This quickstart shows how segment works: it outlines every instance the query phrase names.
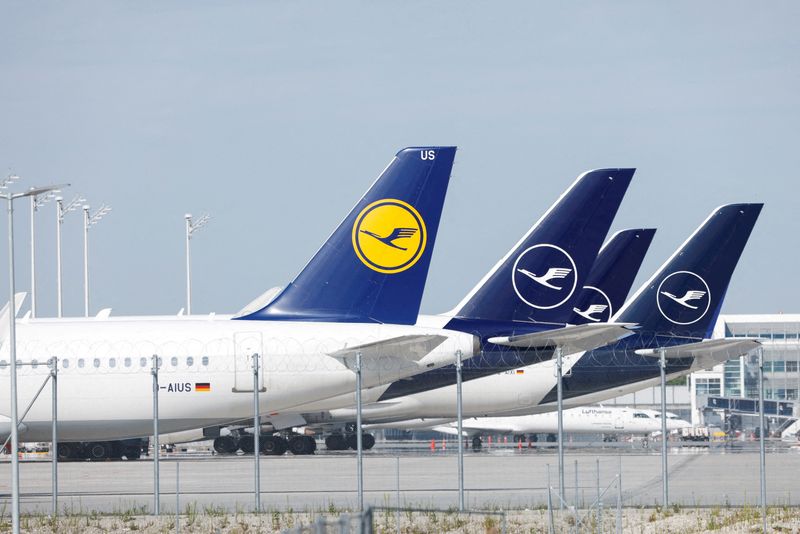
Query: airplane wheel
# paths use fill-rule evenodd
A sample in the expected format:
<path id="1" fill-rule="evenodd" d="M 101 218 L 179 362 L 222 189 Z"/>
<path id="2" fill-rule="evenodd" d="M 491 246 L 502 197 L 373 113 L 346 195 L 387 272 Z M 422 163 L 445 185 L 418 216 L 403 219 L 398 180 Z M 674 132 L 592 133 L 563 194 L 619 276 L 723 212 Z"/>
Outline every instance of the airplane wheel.
<path id="1" fill-rule="evenodd" d="M 284 453 L 286 449 L 280 442 L 282 438 L 274 436 L 262 435 L 260 439 L 260 445 L 261 453 L 267 455 L 280 455 Z"/>
<path id="2" fill-rule="evenodd" d="M 141 456 L 141 448 L 137 446 L 127 446 L 123 451 L 123 455 L 129 460 L 138 460 Z"/>
<path id="3" fill-rule="evenodd" d="M 75 459 L 78 454 L 78 448 L 76 444 L 70 443 L 59 443 L 57 447 L 58 459 L 59 461 L 66 460 Z"/>
<path id="4" fill-rule="evenodd" d="M 472 440 L 472 446 L 473 450 L 480 450 L 482 447 L 482 440 L 480 436 L 474 436 Z"/>
<path id="5" fill-rule="evenodd" d="M 548 442 L 552 443 L 557 441 L 557 435 L 555 434 L 548 434 L 546 440 Z"/>
<path id="6" fill-rule="evenodd" d="M 326 447 L 328 450 L 337 451 L 346 450 L 348 446 L 345 436 L 339 433 L 328 435 L 325 440 Z"/>
<path id="7" fill-rule="evenodd" d="M 254 437 L 251 435 L 247 435 L 241 437 L 239 441 L 239 447 L 244 453 L 248 454 L 253 453 L 255 449 L 254 446 Z"/>
<path id="8" fill-rule="evenodd" d="M 283 455 L 288 449 L 288 441 L 284 438 L 280 436 L 274 436 L 277 445 L 276 454 L 279 455 Z"/>
<path id="9" fill-rule="evenodd" d="M 235 453 L 238 448 L 238 444 L 235 438 L 231 436 L 223 436 L 214 438 L 213 447 L 216 452 L 220 454 L 230 454 Z"/>
<path id="10" fill-rule="evenodd" d="M 538 441 L 538 434 L 531 434 L 530 437 L 530 441 L 533 443 L 537 443 Z"/>
<path id="11" fill-rule="evenodd" d="M 362 446 L 364 450 L 369 450 L 373 448 L 375 444 L 375 439 L 373 435 L 365 432 L 362 436 Z"/>
<path id="12" fill-rule="evenodd" d="M 111 444 L 107 442 L 93 442 L 88 445 L 86 449 L 88 458 L 92 461 L 98 461 L 107 459 L 111 456 L 112 450 Z"/>
<path id="13" fill-rule="evenodd" d="M 288 440 L 288 448 L 291 453 L 295 455 L 306 455 L 313 454 L 316 443 L 308 436 L 294 436 Z"/>

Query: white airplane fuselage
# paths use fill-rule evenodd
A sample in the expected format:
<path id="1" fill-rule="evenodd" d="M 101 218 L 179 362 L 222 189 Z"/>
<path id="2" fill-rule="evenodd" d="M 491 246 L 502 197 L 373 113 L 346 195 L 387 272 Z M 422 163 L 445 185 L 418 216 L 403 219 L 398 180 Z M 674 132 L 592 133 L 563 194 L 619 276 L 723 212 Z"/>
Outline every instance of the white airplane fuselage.
<path id="1" fill-rule="evenodd" d="M 370 324 L 231 320 L 227 317 L 194 316 L 182 317 L 34 320 L 17 321 L 17 362 L 38 364 L 18 366 L 18 414 L 23 414 L 50 371 L 46 363 L 52 355 L 58 358 L 58 401 L 59 439 L 66 441 L 110 440 L 151 435 L 153 428 L 153 354 L 161 358 L 159 373 L 159 430 L 164 433 L 223 424 L 253 417 L 253 354 L 260 354 L 260 405 L 264 415 L 277 414 L 303 404 L 352 392 L 357 384 L 354 372 L 343 360 L 329 355 L 343 349 L 410 335 L 439 335 L 447 339 L 423 357 L 409 358 L 407 354 L 393 354 L 362 360 L 362 382 L 365 388 L 384 384 L 453 362 L 459 349 L 464 359 L 474 355 L 474 336 L 460 332 L 412 326 Z M 51 388 L 47 384 L 22 422 L 20 441 L 49 441 L 51 424 Z M 0 389 L 9 392 L 9 345 L 6 339 L 0 352 Z M 9 434 L 10 396 L 0 395 L 0 434 Z"/>
<path id="2" fill-rule="evenodd" d="M 563 427 L 565 433 L 592 434 L 596 433 L 609 434 L 621 433 L 630 434 L 648 434 L 661 431 L 661 420 L 654 411 L 618 407 L 586 406 L 563 411 Z M 521 434 L 544 433 L 552 434 L 558 432 L 557 412 L 549 412 L 522 416 L 476 418 L 464 420 L 463 427 L 468 433 L 493 432 Z M 667 431 L 690 427 L 690 423 L 668 413 Z M 455 422 L 447 426 L 456 429 Z"/>

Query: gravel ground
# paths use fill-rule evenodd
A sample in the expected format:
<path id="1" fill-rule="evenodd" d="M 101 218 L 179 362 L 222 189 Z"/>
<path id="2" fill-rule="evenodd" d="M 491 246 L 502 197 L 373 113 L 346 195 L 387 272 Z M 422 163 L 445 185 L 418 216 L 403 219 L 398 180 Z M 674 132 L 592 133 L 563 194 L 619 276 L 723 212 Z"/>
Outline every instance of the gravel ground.
<path id="1" fill-rule="evenodd" d="M 622 512 L 623 531 L 627 533 L 650 534 L 714 532 L 725 533 L 761 532 L 760 509 L 746 507 L 741 508 L 703 508 L 697 509 L 675 508 L 664 511 L 652 508 L 627 509 Z M 226 514 L 211 511 L 181 515 L 179 527 L 181 533 L 269 533 L 303 525 L 310 527 L 305 532 L 342 532 L 339 522 L 340 513 L 325 514 L 329 521 L 327 530 L 314 531 L 313 525 L 319 514 L 280 512 L 260 514 Z M 46 516 L 24 516 L 21 531 L 29 533 L 78 533 L 133 532 L 150 534 L 176 532 L 175 516 L 164 516 L 160 518 L 123 512 L 115 515 L 76 515 L 61 517 L 56 521 Z M 433 512 L 417 513 L 403 512 L 400 516 L 401 530 L 404 534 L 421 533 L 473 533 L 500 534 L 499 516 L 468 516 L 450 512 Z M 507 533 L 530 533 L 547 532 L 547 510 L 509 511 L 507 518 Z M 800 508 L 770 508 L 768 522 L 770 531 L 800 533 Z M 396 533 L 395 512 L 375 512 L 374 525 L 376 533 Z M 561 519 L 556 517 L 556 532 L 574 532 L 574 516 L 566 512 Z M 594 516 L 586 519 L 584 511 L 578 513 L 582 520 L 580 532 L 597 532 Z M 608 511 L 603 519 L 603 532 L 615 532 L 615 511 Z M 10 531 L 9 518 L 5 514 L 0 523 L 0 532 Z M 352 518 L 352 532 L 357 532 L 357 519 Z"/>

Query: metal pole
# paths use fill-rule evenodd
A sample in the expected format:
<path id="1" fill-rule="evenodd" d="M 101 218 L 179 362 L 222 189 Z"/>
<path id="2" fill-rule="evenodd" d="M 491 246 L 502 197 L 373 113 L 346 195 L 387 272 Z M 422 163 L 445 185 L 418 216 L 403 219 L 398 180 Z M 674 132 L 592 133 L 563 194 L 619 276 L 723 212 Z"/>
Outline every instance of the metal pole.
<path id="1" fill-rule="evenodd" d="M 762 524 L 763 532 L 767 532 L 767 508 L 766 485 L 765 445 L 765 426 L 764 403 L 764 381 L 763 372 L 764 362 L 763 347 L 759 347 L 758 352 L 758 368 L 759 390 L 759 431 L 760 453 L 760 492 L 761 502 Z"/>
<path id="2" fill-rule="evenodd" d="M 361 394 L 362 380 L 362 354 L 360 351 L 356 353 L 356 403 L 357 407 L 356 414 L 356 434 L 357 454 L 357 489 L 358 511 L 362 513 L 364 509 L 363 482 L 363 462 L 362 435 L 362 398 Z"/>
<path id="3" fill-rule="evenodd" d="M 158 356 L 155 353 L 152 357 L 152 366 L 151 373 L 153 377 L 153 454 L 154 476 L 154 515 L 160 515 L 160 490 L 159 467 L 159 454 L 160 450 L 159 439 L 159 427 L 158 423 L 159 417 L 159 408 L 158 404 L 159 396 L 159 384 L 158 380 L 159 362 Z"/>
<path id="4" fill-rule="evenodd" d="M 574 461 L 574 491 L 575 495 L 574 496 L 574 503 L 573 505 L 576 511 L 579 505 L 579 487 L 578 476 L 579 478 L 578 471 L 578 461 L 576 458 Z"/>
<path id="5" fill-rule="evenodd" d="M 35 256 L 35 222 L 36 200 L 36 196 L 31 194 L 30 230 L 30 243 L 31 265 L 31 318 L 36 318 L 36 279 Z"/>
<path id="6" fill-rule="evenodd" d="M 620 455 L 618 458 L 619 463 L 618 464 L 617 487 L 617 504 L 616 527 L 616 534 L 622 534 L 622 502 L 623 498 L 622 487 L 622 458 Z"/>
<path id="7" fill-rule="evenodd" d="M 395 513 L 396 529 L 396 533 L 400 534 L 401 530 L 400 523 L 400 458 L 398 455 L 396 458 L 396 509 Z"/>
<path id="8" fill-rule="evenodd" d="M 261 508 L 260 473 L 260 427 L 261 429 L 259 398 L 259 355 L 255 352 L 252 356 L 253 377 L 254 399 L 254 471 L 255 512 L 260 514 Z"/>
<path id="9" fill-rule="evenodd" d="M 51 359 L 51 365 L 52 405 L 51 409 L 52 417 L 52 436 L 51 440 L 52 470 L 52 513 L 54 519 L 57 516 L 58 510 L 58 443 L 57 430 L 58 414 L 57 391 L 58 358 L 54 356 Z"/>
<path id="10" fill-rule="evenodd" d="M 463 408 L 462 385 L 462 350 L 457 350 L 456 370 L 457 386 L 457 424 L 458 446 L 458 489 L 459 511 L 463 512 L 465 510 L 464 487 L 464 448 L 463 425 Z"/>
<path id="11" fill-rule="evenodd" d="M 57 224 L 56 238 L 57 252 L 57 317 L 61 318 L 63 313 L 62 296 L 62 249 L 61 228 L 63 221 L 64 214 L 63 209 L 63 202 L 60 198 L 56 200 Z"/>
<path id="12" fill-rule="evenodd" d="M 84 226 L 83 231 L 84 229 L 84 316 L 89 317 L 89 283 L 88 250 L 88 240 L 89 218 L 89 207 L 84 205 L 83 210 L 84 217 L 83 220 Z"/>
<path id="13" fill-rule="evenodd" d="M 180 530 L 180 474 L 180 462 L 176 460 L 176 534 L 179 534 Z"/>
<path id="14" fill-rule="evenodd" d="M 562 382 L 563 374 L 563 367 L 562 348 L 558 345 L 555 350 L 556 356 L 557 378 L 557 398 L 558 456 L 560 511 L 564 509 L 565 495 L 564 488 L 565 484 L 564 471 L 563 423 L 563 386 Z"/>
<path id="15" fill-rule="evenodd" d="M 8 311 L 9 323 L 9 343 L 11 374 L 10 381 L 11 409 L 11 454 L 12 476 L 12 528 L 13 534 L 20 534 L 20 504 L 18 440 L 17 381 L 16 334 L 15 328 L 16 324 L 14 253 L 13 220 L 13 198 L 9 193 L 8 202 L 8 234 L 9 256 L 9 307 Z"/>
<path id="16" fill-rule="evenodd" d="M 660 357 L 660 371 L 661 393 L 661 420 L 662 448 L 661 452 L 662 458 L 662 505 L 665 509 L 669 503 L 668 494 L 668 471 L 667 448 L 666 402 L 666 362 L 665 349 L 659 349 Z"/>
<path id="17" fill-rule="evenodd" d="M 596 458 L 596 513 L 597 521 L 596 519 L 597 530 L 598 534 L 602 534 L 603 529 L 602 526 L 602 505 L 600 485 L 600 463 L 599 458 Z"/>
<path id="18" fill-rule="evenodd" d="M 551 465 L 547 464 L 547 495 L 548 517 L 548 530 L 549 534 L 555 534 L 555 530 L 553 513 L 552 496 L 552 491 L 550 476 L 550 466 Z"/>
<path id="19" fill-rule="evenodd" d="M 185 218 L 185 245 L 186 267 L 186 314 L 191 316 L 191 274 L 190 251 L 191 227 L 191 215 L 186 213 Z"/>

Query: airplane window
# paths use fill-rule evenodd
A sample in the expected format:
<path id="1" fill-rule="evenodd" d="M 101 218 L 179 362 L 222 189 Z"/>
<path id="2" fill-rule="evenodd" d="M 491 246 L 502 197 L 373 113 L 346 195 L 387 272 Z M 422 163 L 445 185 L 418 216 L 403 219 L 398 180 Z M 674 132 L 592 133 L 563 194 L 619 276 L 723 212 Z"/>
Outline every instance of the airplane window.
<path id="1" fill-rule="evenodd" d="M 163 359 L 161 357 L 157 357 L 157 363 L 159 370 L 163 365 Z"/>
<path id="2" fill-rule="evenodd" d="M 111 358 L 109 361 L 109 367 L 114 368 L 116 365 L 116 360 L 115 358 Z"/>
<path id="3" fill-rule="evenodd" d="M 67 368 L 69 367 L 69 359 L 63 359 L 62 362 L 62 367 L 66 369 Z"/>
<path id="4" fill-rule="evenodd" d="M 79 368 L 83 368 L 84 366 L 84 359 L 80 358 L 79 360 L 78 358 L 78 366 Z"/>
<path id="5" fill-rule="evenodd" d="M 32 361 L 32 366 L 35 370 L 38 366 L 38 360 L 34 359 Z"/>
<path id="6" fill-rule="evenodd" d="M 172 357 L 171 360 L 171 364 L 174 368 L 175 367 L 178 365 L 178 358 L 176 357 Z"/>
<path id="7" fill-rule="evenodd" d="M 207 356 L 203 356 L 201 362 L 203 366 L 208 366 L 209 364 L 209 357 Z"/>
<path id="8" fill-rule="evenodd" d="M 93 365 L 95 368 L 99 368 L 100 366 L 100 360 L 97 358 L 96 357 L 93 361 Z"/>
<path id="9" fill-rule="evenodd" d="M 124 363 L 125 367 L 131 367 L 132 363 L 131 358 L 127 357 L 124 359 Z"/>
<path id="10" fill-rule="evenodd" d="M 143 357 L 141 357 L 140 360 L 140 367 L 146 367 L 147 363 L 147 359 Z"/>
<path id="11" fill-rule="evenodd" d="M 190 356 L 191 357 L 187 357 L 186 361 L 186 365 L 189 367 L 193 366 L 194 362 L 194 358 Z"/>

